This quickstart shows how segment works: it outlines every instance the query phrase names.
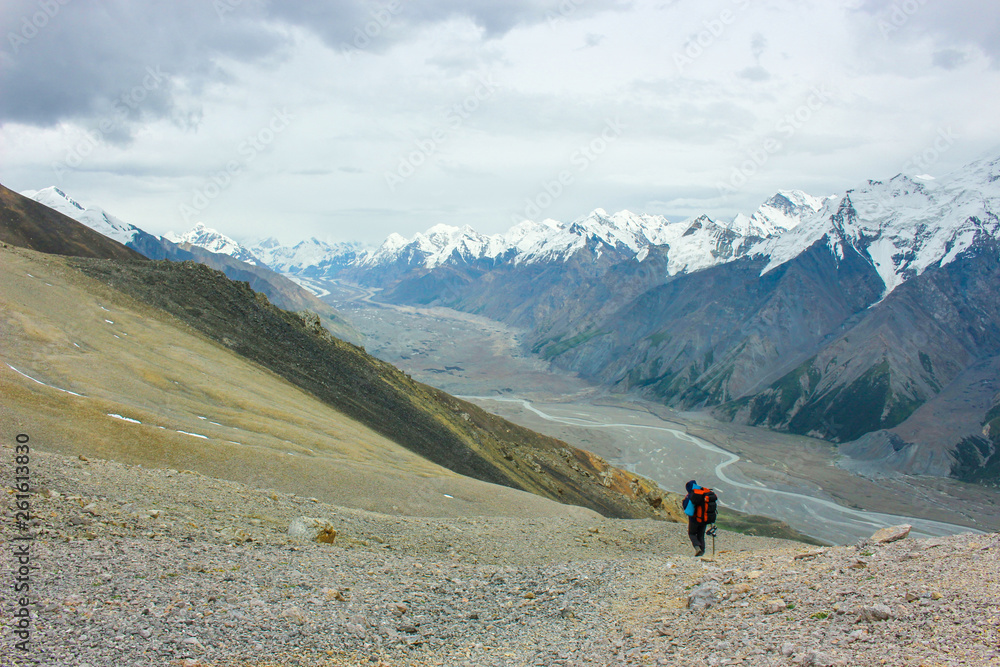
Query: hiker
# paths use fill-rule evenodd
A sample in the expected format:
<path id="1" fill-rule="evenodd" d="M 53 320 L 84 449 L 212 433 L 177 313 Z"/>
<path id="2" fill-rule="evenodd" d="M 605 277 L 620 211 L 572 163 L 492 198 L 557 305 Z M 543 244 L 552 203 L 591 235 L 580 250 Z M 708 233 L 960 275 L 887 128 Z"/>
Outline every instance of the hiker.
<path id="1" fill-rule="evenodd" d="M 689 520 L 688 534 L 693 546 L 696 550 L 695 557 L 700 557 L 704 555 L 706 546 L 705 538 L 707 526 L 715 523 L 717 512 L 717 496 L 711 489 L 701 487 L 695 480 L 691 480 L 686 483 L 687 494 L 682 503 L 682 507 Z"/>

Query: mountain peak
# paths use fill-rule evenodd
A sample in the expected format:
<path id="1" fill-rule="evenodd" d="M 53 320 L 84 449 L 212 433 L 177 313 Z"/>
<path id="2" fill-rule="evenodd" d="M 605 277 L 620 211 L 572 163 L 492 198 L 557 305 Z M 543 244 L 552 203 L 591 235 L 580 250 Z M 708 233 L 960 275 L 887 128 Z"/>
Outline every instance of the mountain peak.
<path id="1" fill-rule="evenodd" d="M 38 191 L 29 190 L 21 193 L 24 196 L 33 199 L 50 207 L 58 210 L 58 206 L 62 203 L 66 204 L 80 211 L 84 211 L 87 209 L 56 186 L 50 186 Z"/>
<path id="2" fill-rule="evenodd" d="M 997 159 L 976 161 L 938 180 L 922 181 L 901 173 L 886 181 L 870 180 L 838 197 L 826 198 L 823 209 L 802 218 L 802 223 L 787 233 L 760 243 L 751 250 L 752 254 L 770 257 L 764 273 L 792 259 L 814 243 L 823 239 L 839 258 L 845 249 L 851 248 L 871 263 L 885 285 L 884 298 L 902 283 L 932 267 L 950 263 L 984 237 L 1000 238 L 996 199 L 1000 194 L 1000 171 Z"/>
<path id="3" fill-rule="evenodd" d="M 50 186 L 41 190 L 35 191 L 24 191 L 23 195 L 59 212 L 124 245 L 130 244 L 141 231 L 133 225 L 126 223 L 111 215 L 99 207 L 85 207 L 58 187 Z"/>
<path id="4" fill-rule="evenodd" d="M 452 236 L 462 232 L 462 228 L 441 223 L 439 223 L 426 230 L 425 235 L 429 237 L 432 236 L 441 235 Z"/>
<path id="5" fill-rule="evenodd" d="M 190 232 L 180 235 L 170 232 L 164 237 L 173 242 L 179 244 L 189 244 L 203 248 L 213 253 L 229 255 L 241 261 L 255 265 L 263 265 L 262 261 L 257 258 L 254 253 L 236 241 L 216 230 L 207 226 L 202 222 L 197 222 Z"/>

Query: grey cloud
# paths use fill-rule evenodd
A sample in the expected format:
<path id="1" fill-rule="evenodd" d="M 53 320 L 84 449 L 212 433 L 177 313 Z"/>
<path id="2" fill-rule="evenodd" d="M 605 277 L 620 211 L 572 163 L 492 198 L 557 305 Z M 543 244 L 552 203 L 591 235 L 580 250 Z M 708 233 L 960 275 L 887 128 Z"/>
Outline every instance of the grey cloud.
<path id="1" fill-rule="evenodd" d="M 364 0 L 331 0 L 294 2 L 271 0 L 177 0 L 166 2 L 131 0 L 97 3 L 51 3 L 53 9 L 47 15 L 36 0 L 7 0 L 0 5 L 0 84 L 0 125 L 13 121 L 45 128 L 67 120 L 99 131 L 104 141 L 128 142 L 142 122 L 167 118 L 184 127 L 199 123 L 198 94 L 213 83 L 232 81 L 232 74 L 219 64 L 227 58 L 264 65 L 280 61 L 292 46 L 285 26 L 293 25 L 317 34 L 330 48 L 368 48 L 378 52 L 411 35 L 415 27 L 464 16 L 482 28 L 487 37 L 499 36 L 518 25 L 588 17 L 599 11 L 628 9 L 632 3 L 624 0 L 445 0 L 368 2 Z M 147 86 L 149 68 L 165 73 L 163 77 Z"/>
<path id="2" fill-rule="evenodd" d="M 602 11 L 624 11 L 632 7 L 632 0 L 506 0 L 500 3 L 493 0 L 426 0 L 421 2 L 405 0 L 368 4 L 355 0 L 328 0 L 324 2 L 270 2 L 266 8 L 269 16 L 300 26 L 317 34 L 332 48 L 383 51 L 407 36 L 412 28 L 465 17 L 481 28 L 487 38 L 501 36 L 519 25 L 530 25 L 554 20 L 586 18 Z"/>
<path id="3" fill-rule="evenodd" d="M 752 38 L 751 45 L 751 51 L 758 65 L 767 45 L 767 38 L 761 33 L 755 33 Z"/>
<path id="4" fill-rule="evenodd" d="M 737 74 L 740 77 L 752 81 L 765 81 L 771 78 L 770 72 L 758 65 L 745 68 Z"/>
<path id="5" fill-rule="evenodd" d="M 182 107 L 176 98 L 179 88 L 196 95 L 209 83 L 230 80 L 230 75 L 217 64 L 219 56 L 245 61 L 258 61 L 279 54 L 286 38 L 272 28 L 251 20 L 253 12 L 248 6 L 246 16 L 220 16 L 213 4 L 196 0 L 174 0 L 169 3 L 151 3 L 128 0 L 112 3 L 51 3 L 59 9 L 41 17 L 37 1 L 12 0 L 0 8 L 0 34 L 6 36 L 0 70 L 0 123 L 16 122 L 43 127 L 70 120 L 99 131 L 106 141 L 127 141 L 143 120 L 169 118 L 181 125 L 199 122 L 199 109 Z"/>
<path id="6" fill-rule="evenodd" d="M 580 19 L 606 10 L 621 11 L 631 8 L 633 4 L 630 0 L 506 0 L 500 3 L 493 0 L 432 0 L 412 4 L 415 20 L 422 22 L 434 22 L 453 17 L 467 17 L 483 29 L 488 37 L 499 36 L 519 25 L 529 25 L 559 19 Z"/>
<path id="7" fill-rule="evenodd" d="M 886 39 L 901 39 L 911 36 L 932 35 L 943 50 L 954 49 L 973 44 L 989 57 L 995 67 L 1000 65 L 1000 4 L 994 0 L 951 0 L 945 3 L 926 0 L 913 0 L 909 2 L 898 0 L 868 0 L 857 10 L 864 15 L 877 24 L 877 29 Z"/>
<path id="8" fill-rule="evenodd" d="M 947 49 L 935 52 L 932 56 L 932 64 L 943 69 L 952 70 L 958 68 L 969 60 L 968 54 L 962 51 L 955 49 Z"/>

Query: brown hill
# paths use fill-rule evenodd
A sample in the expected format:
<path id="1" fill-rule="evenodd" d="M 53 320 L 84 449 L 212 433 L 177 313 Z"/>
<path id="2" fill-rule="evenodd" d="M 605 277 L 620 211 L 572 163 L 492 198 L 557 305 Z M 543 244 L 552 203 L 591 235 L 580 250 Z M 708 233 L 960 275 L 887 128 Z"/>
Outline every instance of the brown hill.
<path id="1" fill-rule="evenodd" d="M 44 253 L 80 257 L 135 260 L 144 259 L 142 255 L 72 219 L 52 209 L 0 185 L 0 241 Z"/>

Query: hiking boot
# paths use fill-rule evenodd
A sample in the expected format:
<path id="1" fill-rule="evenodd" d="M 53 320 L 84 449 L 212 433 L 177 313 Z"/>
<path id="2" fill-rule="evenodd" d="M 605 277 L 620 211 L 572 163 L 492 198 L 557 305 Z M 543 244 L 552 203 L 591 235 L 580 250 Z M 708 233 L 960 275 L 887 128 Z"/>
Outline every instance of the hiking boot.
<path id="1" fill-rule="evenodd" d="M 703 556 L 705 552 L 703 549 L 699 549 L 695 554 L 694 557 L 699 557 Z"/>

